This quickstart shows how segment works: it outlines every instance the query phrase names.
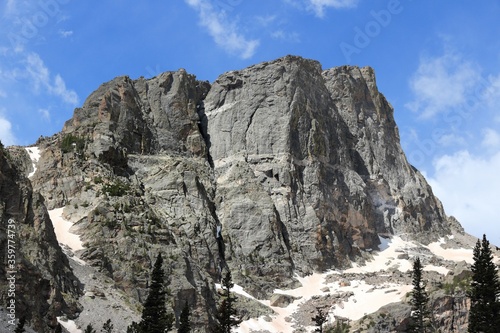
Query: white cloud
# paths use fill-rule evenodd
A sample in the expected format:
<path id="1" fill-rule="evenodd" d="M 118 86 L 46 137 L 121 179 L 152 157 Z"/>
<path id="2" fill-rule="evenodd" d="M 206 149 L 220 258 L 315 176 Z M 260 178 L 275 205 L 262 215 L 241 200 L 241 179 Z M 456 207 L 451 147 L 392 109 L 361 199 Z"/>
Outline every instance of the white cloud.
<path id="1" fill-rule="evenodd" d="M 36 91 L 38 92 L 41 88 L 45 88 L 47 92 L 61 98 L 65 102 L 69 104 L 76 105 L 78 102 L 78 97 L 75 91 L 67 89 L 64 81 L 58 73 L 52 80 L 49 69 L 45 65 L 42 59 L 35 53 L 30 53 L 26 59 L 26 71 L 33 84 Z"/>
<path id="2" fill-rule="evenodd" d="M 16 12 L 16 5 L 18 1 L 16 0 L 7 0 L 5 5 L 4 10 L 5 15 L 11 15 Z"/>
<path id="3" fill-rule="evenodd" d="M 500 151 L 486 157 L 475 155 L 466 150 L 450 155 L 443 155 L 434 162 L 434 176 L 428 180 L 437 196 L 443 203 L 447 214 L 455 216 L 464 227 L 466 231 L 478 237 L 485 233 L 496 245 L 500 245 L 500 207 L 497 202 L 500 195 L 500 178 L 498 174 L 500 169 Z"/>
<path id="4" fill-rule="evenodd" d="M 187 4 L 193 8 L 198 12 L 200 20 L 200 25 L 208 29 L 208 33 L 214 40 L 216 44 L 230 54 L 236 54 L 245 59 L 251 58 L 254 54 L 259 44 L 259 40 L 255 39 L 247 39 L 245 36 L 238 32 L 238 29 L 235 23 L 229 21 L 225 11 L 216 11 L 209 1 L 203 0 L 185 0 Z"/>
<path id="5" fill-rule="evenodd" d="M 300 42 L 300 36 L 298 33 L 294 32 L 287 32 L 283 30 L 277 30 L 273 32 L 272 31 L 271 36 L 272 38 L 289 42 L 293 42 L 295 43 Z"/>
<path id="6" fill-rule="evenodd" d="M 412 91 L 415 96 L 414 100 L 405 105 L 412 110 L 420 113 L 423 118 L 430 118 L 436 115 L 467 104 L 476 92 L 477 87 L 481 80 L 479 67 L 471 62 L 463 60 L 461 57 L 451 52 L 447 52 L 443 55 L 438 57 L 425 57 L 421 58 L 419 67 L 409 82 Z"/>
<path id="7" fill-rule="evenodd" d="M 497 112 L 500 104 L 500 74 L 496 76 L 490 76 L 488 79 L 489 86 L 485 90 L 482 97 L 485 104 L 492 108 L 496 108 Z"/>
<path id="8" fill-rule="evenodd" d="M 275 15 L 267 15 L 263 16 L 257 16 L 255 17 L 255 21 L 261 26 L 266 27 L 268 26 L 276 20 L 277 16 Z"/>
<path id="9" fill-rule="evenodd" d="M 488 128 L 483 131 L 484 135 L 481 145 L 487 148 L 500 148 L 500 134 L 496 131 L 490 128 Z"/>
<path id="10" fill-rule="evenodd" d="M 325 13 L 325 9 L 329 7 L 337 9 L 344 8 L 351 8 L 356 7 L 359 1 L 357 0 L 306 0 L 308 7 L 311 8 L 318 17 L 324 17 Z"/>
<path id="11" fill-rule="evenodd" d="M 50 111 L 47 109 L 39 109 L 38 112 L 41 115 L 42 119 L 43 119 L 50 122 Z"/>
<path id="12" fill-rule="evenodd" d="M 59 30 L 59 35 L 64 38 L 66 38 L 72 36 L 74 32 L 71 30 Z"/>
<path id="13" fill-rule="evenodd" d="M 0 139 L 3 145 L 6 146 L 12 145 L 16 144 L 16 139 L 13 133 L 12 132 L 12 126 L 10 122 L 6 119 L 0 115 Z"/>

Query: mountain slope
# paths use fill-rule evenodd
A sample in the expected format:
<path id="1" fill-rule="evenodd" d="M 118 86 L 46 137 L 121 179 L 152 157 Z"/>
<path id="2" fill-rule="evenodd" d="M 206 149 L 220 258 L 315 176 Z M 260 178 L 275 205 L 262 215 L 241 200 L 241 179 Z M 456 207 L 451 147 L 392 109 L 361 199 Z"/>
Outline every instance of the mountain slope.
<path id="1" fill-rule="evenodd" d="M 409 164 L 400 145 L 392 107 L 377 90 L 373 69 L 344 66 L 323 71 L 318 62 L 288 55 L 279 59 L 223 74 L 212 84 L 199 81 L 184 70 L 164 73 L 152 79 L 120 77 L 102 85 L 94 92 L 66 123 L 62 132 L 38 142 L 41 155 L 31 180 L 34 188 L 42 194 L 49 209 L 64 207 L 63 216 L 74 223 L 85 249 L 77 255 L 105 275 L 135 303 L 144 301 L 151 266 L 158 251 L 164 254 L 166 272 L 170 279 L 170 309 L 178 316 L 186 300 L 193 306 L 195 324 L 202 328 L 213 320 L 217 295 L 215 285 L 223 269 L 230 269 L 236 282 L 257 299 L 269 299 L 276 288 L 291 289 L 301 286 L 295 276 L 350 267 L 353 261 L 364 262 L 381 245 L 379 235 L 396 235 L 425 244 L 460 231 L 459 223 L 445 215 L 443 208 L 422 175 Z M 242 311 L 247 318 L 273 312 L 255 300 L 248 300 Z"/>
<path id="2" fill-rule="evenodd" d="M 17 165 L 18 157 L 28 153 L 22 148 L 5 149 L 0 146 L 0 218 L 2 222 L 0 226 L 0 260 L 3 264 L 0 268 L 0 280 L 10 282 L 0 284 L 0 298 L 5 301 L 2 306 L 10 305 L 13 299 L 15 307 L 14 313 L 17 319 L 25 316 L 32 327 L 36 328 L 39 333 L 52 332 L 57 323 L 56 316 L 65 313 L 69 316 L 74 316 L 79 310 L 75 299 L 80 295 L 80 282 L 73 272 L 69 265 L 68 259 L 59 246 L 42 196 L 33 190 L 29 180 Z M 15 282 L 15 289 L 10 286 Z M 5 312 L 13 314 L 10 309 Z M 8 317 L 1 316 L 3 320 Z M 13 329 L 12 324 L 9 329 Z"/>

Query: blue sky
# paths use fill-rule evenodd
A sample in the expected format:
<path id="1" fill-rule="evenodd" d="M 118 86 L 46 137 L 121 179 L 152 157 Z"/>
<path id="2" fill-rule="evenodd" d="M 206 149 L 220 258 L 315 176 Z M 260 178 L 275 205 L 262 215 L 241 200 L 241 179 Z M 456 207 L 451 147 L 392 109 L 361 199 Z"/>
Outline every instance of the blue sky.
<path id="1" fill-rule="evenodd" d="M 0 137 L 4 144 L 30 145 L 41 135 L 50 135 L 61 130 L 65 121 L 71 117 L 74 108 L 82 105 L 86 97 L 102 83 L 120 75 L 151 77 L 161 72 L 183 68 L 203 80 L 213 81 L 221 73 L 291 54 L 319 60 L 325 68 L 347 64 L 374 67 L 379 88 L 394 107 L 403 147 L 411 163 L 423 172 L 444 204 L 447 213 L 456 216 L 468 232 L 480 237 L 485 232 L 493 243 L 500 244 L 500 98 L 500 3 L 495 0 L 472 1 L 350 0 L 202 0 L 139 1 L 2 0 L 0 6 Z"/>

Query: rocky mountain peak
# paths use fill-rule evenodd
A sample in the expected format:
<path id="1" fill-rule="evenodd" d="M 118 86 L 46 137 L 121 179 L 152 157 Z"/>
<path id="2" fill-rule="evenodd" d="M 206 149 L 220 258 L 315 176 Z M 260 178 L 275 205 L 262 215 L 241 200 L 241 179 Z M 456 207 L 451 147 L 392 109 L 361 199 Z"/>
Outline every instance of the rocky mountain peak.
<path id="1" fill-rule="evenodd" d="M 442 206 L 421 174 L 408 163 L 400 144 L 393 108 L 377 88 L 374 69 L 345 66 L 324 70 L 319 62 L 294 56 L 286 57 L 222 74 L 211 85 L 182 70 L 163 73 L 151 79 L 120 77 L 102 85 L 90 95 L 58 134 L 40 141 L 41 155 L 31 180 L 34 189 L 42 194 L 49 209 L 64 207 L 64 216 L 74 222 L 85 248 L 78 256 L 112 280 L 123 293 L 137 302 L 144 301 L 150 265 L 159 252 L 163 252 L 171 283 L 171 309 L 178 315 L 186 299 L 192 304 L 199 324 L 211 321 L 215 307 L 215 284 L 224 269 L 230 269 L 236 282 L 258 299 L 269 299 L 276 288 L 295 288 L 298 284 L 297 276 L 350 267 L 354 261 L 361 263 L 371 258 L 372 251 L 381 248 L 381 236 L 397 235 L 402 238 L 428 244 L 456 231 L 458 222 L 446 216 Z M 249 306 L 244 315 L 252 317 L 269 311 L 258 306 Z"/>

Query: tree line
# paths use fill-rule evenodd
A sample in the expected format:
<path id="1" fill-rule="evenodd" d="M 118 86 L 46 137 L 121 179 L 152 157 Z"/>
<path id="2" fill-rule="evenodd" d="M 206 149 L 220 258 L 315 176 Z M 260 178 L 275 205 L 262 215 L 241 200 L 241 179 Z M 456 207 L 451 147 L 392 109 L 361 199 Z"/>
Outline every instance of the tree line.
<path id="1" fill-rule="evenodd" d="M 500 281 L 497 267 L 493 261 L 493 255 L 490 244 L 484 234 L 482 240 L 478 240 L 473 250 L 473 263 L 471 267 L 472 274 L 470 287 L 467 291 L 467 296 L 470 300 L 470 306 L 468 322 L 468 333 L 495 333 L 500 332 Z M 148 294 L 144 305 L 140 322 L 133 322 L 127 329 L 127 333 L 166 333 L 172 329 L 175 320 L 173 314 L 167 312 L 166 303 L 166 295 L 165 274 L 163 268 L 163 257 L 158 254 L 152 270 Z M 412 276 L 412 289 L 410 301 L 411 308 L 409 333 L 432 333 L 439 332 L 439 328 L 435 327 L 429 305 L 429 296 L 426 290 L 426 285 L 422 275 L 423 271 L 421 260 L 417 257 L 413 263 Z M 215 321 L 209 328 L 210 333 L 230 333 L 233 328 L 238 326 L 242 321 L 235 308 L 236 297 L 230 292 L 234 285 L 230 271 L 226 272 L 221 282 L 222 296 L 215 317 Z M 327 322 L 327 314 L 321 308 L 317 308 L 317 313 L 312 319 L 316 327 L 315 332 L 322 333 L 349 333 L 349 324 L 338 322 L 336 326 L 325 329 L 324 326 Z M 190 305 L 186 301 L 179 318 L 178 333 L 191 333 Z M 113 325 L 109 319 L 103 326 L 100 332 L 107 333 L 113 333 Z M 24 327 L 25 319 L 21 318 L 14 332 L 19 333 L 25 332 Z M 97 333 L 90 323 L 83 333 Z M 56 333 L 63 332 L 59 323 L 55 330 Z"/>

